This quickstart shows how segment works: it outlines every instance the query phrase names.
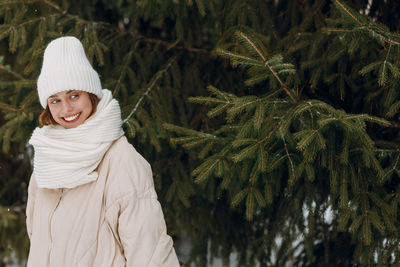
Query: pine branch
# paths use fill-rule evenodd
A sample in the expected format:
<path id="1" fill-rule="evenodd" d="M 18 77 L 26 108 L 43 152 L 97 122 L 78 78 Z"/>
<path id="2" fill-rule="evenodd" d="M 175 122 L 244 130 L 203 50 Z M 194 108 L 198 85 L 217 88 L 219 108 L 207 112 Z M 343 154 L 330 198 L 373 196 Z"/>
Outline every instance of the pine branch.
<path id="1" fill-rule="evenodd" d="M 350 32 L 352 33 L 356 31 L 354 30 L 338 29 L 329 28 L 325 28 L 323 29 L 329 32 Z"/>
<path id="2" fill-rule="evenodd" d="M 345 7 L 340 1 L 336 0 L 335 0 L 337 4 L 341 6 L 343 10 L 347 13 L 356 21 L 357 21 L 359 25 L 363 25 L 362 24 L 349 10 L 345 8 Z"/>
<path id="3" fill-rule="evenodd" d="M 12 31 L 16 29 L 16 28 L 20 28 L 25 26 L 28 25 L 32 24 L 39 21 L 43 19 L 47 19 L 53 17 L 57 17 L 61 16 L 57 14 L 56 15 L 52 14 L 51 15 L 44 17 L 40 17 L 31 19 L 21 23 L 17 25 L 12 25 L 6 28 L 8 29 L 4 30 L 6 31 L 0 32 L 0 39 L 4 38 L 4 37 Z"/>
<path id="4" fill-rule="evenodd" d="M 294 97 L 290 92 L 287 87 L 282 81 L 279 76 L 271 66 L 261 52 L 257 47 L 252 40 L 242 32 L 239 32 L 238 35 L 246 40 L 248 44 L 250 44 L 252 48 L 256 51 L 261 58 L 264 65 L 265 66 L 268 68 L 273 75 L 278 81 L 281 86 L 281 87 L 291 99 L 293 103 L 296 103 L 296 99 Z"/>
<path id="5" fill-rule="evenodd" d="M 124 65 L 123 63 L 122 69 L 118 78 L 116 82 L 116 85 L 113 91 L 113 96 L 117 94 L 121 85 L 122 80 L 126 72 L 125 73 L 125 69 L 127 69 L 130 63 L 132 55 L 133 55 L 133 51 L 130 51 L 126 57 L 124 59 Z"/>
<path id="6" fill-rule="evenodd" d="M 0 109 L 3 110 L 9 111 L 12 112 L 19 112 L 17 111 L 19 110 L 14 107 L 5 103 L 0 102 Z"/>
<path id="7" fill-rule="evenodd" d="M 231 52 L 220 48 L 218 48 L 214 51 L 218 54 L 226 56 L 228 58 L 233 59 L 238 62 L 243 63 L 247 64 L 245 65 L 263 66 L 263 64 L 259 61 L 249 57 Z"/>
<path id="8" fill-rule="evenodd" d="M 61 15 L 52 15 L 56 17 L 59 16 L 66 16 L 76 21 L 77 24 L 84 24 L 93 23 L 109 25 L 109 23 L 103 21 L 91 22 L 80 17 L 76 15 L 71 14 L 66 10 L 62 9 L 59 5 L 54 2 L 50 0 L 34 0 L 30 1 L 13 1 L 2 3 L 0 5 L 25 4 L 32 4 L 41 2 L 51 7 L 57 11 Z M 150 43 L 158 44 L 168 48 L 168 50 L 172 48 L 182 50 L 188 51 L 193 53 L 206 54 L 210 54 L 213 48 L 205 49 L 203 48 L 189 47 L 182 45 L 174 45 L 164 40 L 149 37 L 145 36 L 133 31 L 128 31 L 129 34 L 136 39 L 140 39 L 145 42 Z M 121 33 L 121 29 L 115 27 L 115 31 Z M 38 18 L 30 22 L 34 22 L 43 18 Z"/>
<path id="9" fill-rule="evenodd" d="M 127 122 L 130 118 L 136 111 L 143 100 L 150 92 L 153 88 L 157 82 L 163 75 L 171 66 L 173 62 L 174 62 L 176 57 L 172 57 L 174 58 L 170 59 L 166 66 L 162 69 L 156 73 L 146 90 L 142 95 L 132 110 L 127 117 L 123 120 L 123 124 Z"/>
<path id="10" fill-rule="evenodd" d="M 0 2 L 0 7 L 3 6 L 13 5 L 20 4 L 31 4 L 39 2 L 41 2 L 44 0 L 17 0 L 15 1 L 6 1 Z"/>
<path id="11" fill-rule="evenodd" d="M 289 152 L 288 149 L 285 138 L 282 132 L 280 130 L 281 137 L 283 142 L 286 155 L 290 163 L 291 171 L 292 171 L 291 174 L 293 175 L 295 174 L 294 165 L 293 163 Z"/>
<path id="12" fill-rule="evenodd" d="M 149 37 L 142 35 L 137 32 L 134 32 L 130 31 L 129 33 L 132 37 L 137 38 L 147 43 L 155 44 L 160 45 L 167 47 L 167 50 L 174 49 L 187 51 L 192 53 L 201 54 L 211 54 L 212 52 L 212 48 L 205 49 L 203 48 L 192 47 L 188 47 L 184 45 L 174 45 L 164 40 Z"/>
<path id="13" fill-rule="evenodd" d="M 9 68 L 8 68 L 2 64 L 0 62 L 0 71 L 2 71 L 7 72 L 11 74 L 20 80 L 25 80 L 25 78 L 21 75 L 20 74 L 13 71 Z"/>
<path id="14" fill-rule="evenodd" d="M 397 166 L 399 162 L 400 156 L 400 151 L 398 148 L 396 151 L 398 154 L 392 168 L 391 168 L 387 171 L 386 172 L 380 179 L 381 184 L 382 183 L 386 181 L 392 174 L 393 172 L 397 170 Z"/>
<path id="15" fill-rule="evenodd" d="M 247 43 L 251 45 L 252 47 L 257 53 L 261 58 L 264 63 L 266 60 L 266 59 L 258 48 L 251 39 L 242 32 L 240 32 L 238 33 L 240 37 L 244 38 L 247 42 Z"/>
<path id="16" fill-rule="evenodd" d="M 357 19 L 355 15 L 339 1 L 337 0 L 335 0 L 336 2 L 345 12 L 346 13 L 355 21 L 359 24 L 359 28 L 357 28 L 355 29 L 365 30 L 371 34 L 373 36 L 377 36 L 385 42 L 391 45 L 400 45 L 400 42 L 394 40 L 389 37 L 384 36 L 383 34 L 373 30 L 371 26 L 368 26 L 363 23 L 358 19 Z M 327 31 L 331 31 L 333 32 L 337 31 L 338 32 L 343 31 L 341 32 L 345 32 L 348 30 L 343 30 L 327 29 Z"/>
<path id="17" fill-rule="evenodd" d="M 380 72 L 378 76 L 378 84 L 382 86 L 386 83 L 388 77 L 386 70 L 387 59 L 390 52 L 391 46 L 393 45 L 390 45 L 388 51 L 388 52 L 382 66 L 381 67 Z"/>
<path id="18" fill-rule="evenodd" d="M 89 22 L 79 17 L 79 16 L 68 13 L 68 11 L 66 10 L 64 10 L 58 5 L 52 1 L 48 0 L 41 0 L 43 3 L 51 7 L 57 11 L 63 16 L 66 16 L 75 20 L 79 24 L 84 24 Z"/>
<path id="19" fill-rule="evenodd" d="M 210 157 L 195 169 L 192 172 L 192 176 L 196 176 L 195 181 L 196 183 L 200 184 L 206 181 L 210 176 L 212 172 L 220 161 L 223 159 L 230 150 L 230 145 L 228 145 L 228 146 L 221 151 L 221 152 Z"/>

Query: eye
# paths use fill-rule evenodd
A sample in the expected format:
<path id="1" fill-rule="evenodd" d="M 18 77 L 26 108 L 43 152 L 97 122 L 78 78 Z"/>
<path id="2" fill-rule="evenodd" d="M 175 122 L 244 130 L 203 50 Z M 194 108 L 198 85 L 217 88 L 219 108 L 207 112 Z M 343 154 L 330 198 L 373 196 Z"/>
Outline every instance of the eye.
<path id="1" fill-rule="evenodd" d="M 49 103 L 54 104 L 56 104 L 61 101 L 57 99 L 54 99 L 49 101 L 51 102 Z"/>
<path id="2" fill-rule="evenodd" d="M 71 98 L 74 99 L 79 97 L 79 94 L 75 94 L 71 95 Z"/>

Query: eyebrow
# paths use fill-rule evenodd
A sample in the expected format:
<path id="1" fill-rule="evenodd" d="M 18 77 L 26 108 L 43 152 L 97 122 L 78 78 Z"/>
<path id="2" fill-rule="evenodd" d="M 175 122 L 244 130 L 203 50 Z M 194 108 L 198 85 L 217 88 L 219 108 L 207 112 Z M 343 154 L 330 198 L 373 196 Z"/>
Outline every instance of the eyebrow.
<path id="1" fill-rule="evenodd" d="M 49 98 L 54 98 L 59 96 L 56 94 L 49 96 Z M 68 94 L 72 93 L 70 92 L 78 91 L 76 90 L 69 90 L 65 93 Z"/>

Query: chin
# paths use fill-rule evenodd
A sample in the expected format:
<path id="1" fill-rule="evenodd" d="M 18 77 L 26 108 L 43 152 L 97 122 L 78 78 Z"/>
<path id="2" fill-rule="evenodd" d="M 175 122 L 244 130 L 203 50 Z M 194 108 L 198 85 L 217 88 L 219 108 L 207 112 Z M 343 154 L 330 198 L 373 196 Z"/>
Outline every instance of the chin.
<path id="1" fill-rule="evenodd" d="M 81 123 L 78 121 L 71 123 L 67 123 L 63 121 L 59 121 L 61 122 L 57 122 L 64 128 L 69 129 L 74 128 L 83 123 Z"/>

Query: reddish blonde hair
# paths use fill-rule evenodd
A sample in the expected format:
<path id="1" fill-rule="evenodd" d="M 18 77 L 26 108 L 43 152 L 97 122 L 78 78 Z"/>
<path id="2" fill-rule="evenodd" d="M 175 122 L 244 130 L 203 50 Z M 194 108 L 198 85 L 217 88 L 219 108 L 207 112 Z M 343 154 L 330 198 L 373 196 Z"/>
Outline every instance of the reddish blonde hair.
<path id="1" fill-rule="evenodd" d="M 39 123 L 40 127 L 47 125 L 56 125 L 58 124 L 54 119 L 52 116 L 48 105 L 47 104 L 46 109 L 43 110 L 39 117 Z M 99 99 L 97 96 L 91 93 L 88 93 L 92 106 L 92 112 L 90 115 L 90 116 L 96 112 L 97 108 L 97 106 L 100 100 Z"/>

